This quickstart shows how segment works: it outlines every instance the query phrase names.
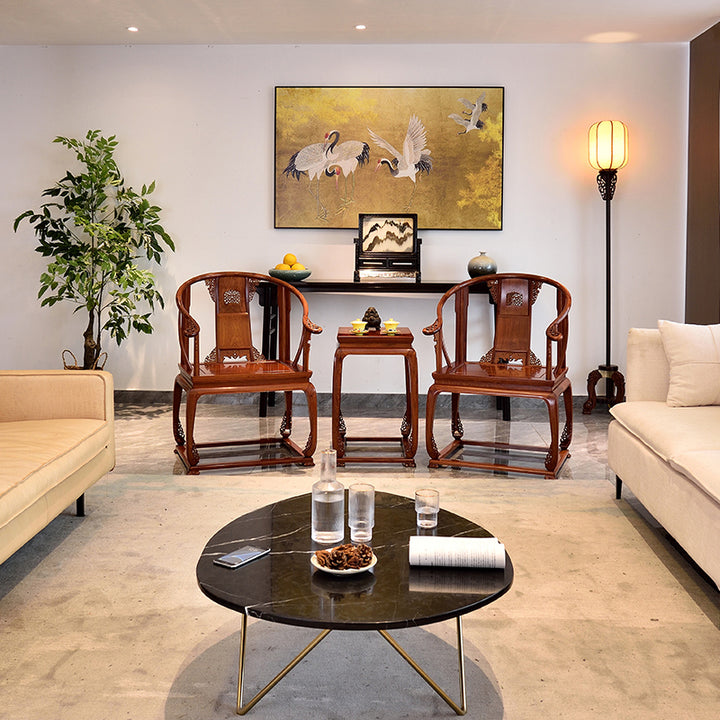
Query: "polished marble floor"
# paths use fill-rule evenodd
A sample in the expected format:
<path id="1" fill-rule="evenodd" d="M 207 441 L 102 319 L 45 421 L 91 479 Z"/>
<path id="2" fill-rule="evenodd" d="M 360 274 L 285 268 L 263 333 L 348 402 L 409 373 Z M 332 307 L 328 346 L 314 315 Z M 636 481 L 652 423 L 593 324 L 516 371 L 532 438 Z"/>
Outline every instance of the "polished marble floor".
<path id="1" fill-rule="evenodd" d="M 118 393 L 116 401 L 117 471 L 153 474 L 171 473 L 183 474 L 184 468 L 174 453 L 170 393 Z M 512 422 L 502 421 L 502 412 L 490 398 L 468 398 L 460 408 L 466 437 L 541 446 L 549 441 L 549 427 L 544 402 L 512 400 Z M 284 407 L 281 397 L 274 407 L 269 408 L 267 417 L 259 417 L 256 398 L 249 396 L 250 400 L 199 401 L 195 436 L 198 442 L 242 438 L 276 433 Z M 605 464 L 607 426 L 611 417 L 606 407 L 599 406 L 589 415 L 582 415 L 583 397 L 575 397 L 571 456 L 561 473 L 570 477 L 575 473 L 602 478 L 610 477 Z M 343 395 L 342 406 L 348 434 L 398 436 L 405 401 L 402 395 Z M 331 445 L 330 398 L 328 394 L 320 394 L 317 452 Z M 409 472 L 426 474 L 429 457 L 425 448 L 424 397 L 421 397 L 418 451 L 416 457 L 417 467 Z M 450 441 L 448 403 L 438 403 L 435 434 L 439 447 Z M 301 398 L 294 410 L 293 439 L 302 446 L 310 428 Z M 401 466 L 348 465 L 344 471 L 363 474 L 392 467 L 398 472 L 409 471 Z M 262 472 L 256 469 L 222 472 Z M 383 452 L 396 453 L 395 448 L 383 448 Z M 180 416 L 184 421 L 184 404 Z"/>

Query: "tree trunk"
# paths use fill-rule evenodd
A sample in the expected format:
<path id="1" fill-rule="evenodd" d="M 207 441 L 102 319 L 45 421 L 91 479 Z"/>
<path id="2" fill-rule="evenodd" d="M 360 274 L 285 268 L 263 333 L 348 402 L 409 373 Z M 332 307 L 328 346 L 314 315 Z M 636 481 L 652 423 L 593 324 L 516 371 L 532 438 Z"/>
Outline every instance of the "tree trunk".
<path id="1" fill-rule="evenodd" d="M 84 348 L 83 369 L 93 369 L 98 357 L 100 348 L 94 339 L 94 313 L 90 310 L 88 326 L 83 334 L 84 338 Z"/>

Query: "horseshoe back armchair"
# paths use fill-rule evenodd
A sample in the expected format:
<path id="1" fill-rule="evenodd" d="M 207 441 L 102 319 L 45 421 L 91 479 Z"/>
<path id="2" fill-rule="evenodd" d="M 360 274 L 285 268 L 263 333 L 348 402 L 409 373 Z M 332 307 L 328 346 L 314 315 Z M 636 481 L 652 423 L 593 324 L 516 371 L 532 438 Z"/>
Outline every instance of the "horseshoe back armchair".
<path id="1" fill-rule="evenodd" d="M 310 381 L 309 356 L 311 336 L 323 330 L 309 320 L 306 300 L 296 288 L 280 280 L 264 275 L 241 272 L 216 272 L 193 277 L 182 284 L 176 294 L 180 351 L 179 372 L 175 378 L 173 396 L 173 428 L 177 453 L 190 474 L 196 474 L 201 470 L 262 465 L 313 464 L 312 456 L 317 442 L 317 404 L 315 388 Z M 285 408 L 277 437 L 270 436 L 229 441 L 195 442 L 195 425 L 197 404 L 200 397 L 206 395 L 263 392 L 284 392 Z M 268 293 L 273 293 L 277 306 L 277 359 L 266 358 L 257 348 L 262 346 L 259 338 L 253 336 L 254 301 L 269 301 Z M 302 449 L 291 440 L 293 391 L 302 391 L 307 399 L 310 430 L 306 444 Z M 179 418 L 183 391 L 186 395 L 185 430 Z M 291 351 L 291 329 L 300 336 L 295 353 Z M 256 457 L 248 458 L 248 446 L 260 446 Z M 209 353 L 201 360 L 201 339 L 204 343 L 202 352 Z M 300 316 L 291 327 L 291 317 Z M 275 446 L 274 455 L 268 448 Z"/>
<path id="2" fill-rule="evenodd" d="M 496 274 L 476 278 L 460 283 L 447 291 L 438 303 L 436 321 L 422 331 L 435 341 L 436 369 L 433 373 L 433 383 L 428 392 L 426 415 L 426 444 L 431 467 L 450 466 L 468 467 L 537 474 L 556 478 L 567 457 L 572 435 L 572 392 L 566 365 L 568 318 L 571 301 L 570 293 L 556 281 L 540 276 L 521 274 Z M 506 442 L 469 440 L 465 438 L 459 411 L 459 399 L 462 394 L 486 395 L 501 398 L 521 397 L 542 399 L 547 406 L 550 425 L 549 446 L 519 445 Z M 494 330 L 491 349 L 475 360 L 468 357 L 468 336 L 477 330 L 468 311 L 471 298 L 485 298 L 473 292 L 483 284 L 487 285 L 494 311 Z M 537 298 L 543 288 L 555 293 L 554 308 L 545 312 L 552 318 L 545 330 L 545 352 L 541 360 L 531 351 L 532 317 Z M 451 442 L 441 450 L 437 448 L 433 429 L 437 399 L 442 392 L 451 394 Z M 558 402 L 561 395 L 564 401 L 565 427 L 560 435 Z M 542 466 L 532 462 L 538 451 L 544 453 Z M 454 355 L 449 354 L 447 342 L 454 340 Z M 481 459 L 472 459 L 473 453 L 482 455 Z M 450 317 L 454 315 L 454 337 Z M 444 315 L 451 327 L 446 331 Z M 509 462 L 513 451 L 515 460 Z"/>

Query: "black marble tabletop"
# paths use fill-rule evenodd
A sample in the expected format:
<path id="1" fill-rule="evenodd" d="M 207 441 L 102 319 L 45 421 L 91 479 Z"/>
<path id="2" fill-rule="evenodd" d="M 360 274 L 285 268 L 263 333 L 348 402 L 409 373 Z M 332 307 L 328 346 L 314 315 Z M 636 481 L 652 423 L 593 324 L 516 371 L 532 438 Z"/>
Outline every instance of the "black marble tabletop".
<path id="1" fill-rule="evenodd" d="M 316 570 L 309 561 L 315 550 L 328 547 L 313 542 L 310 537 L 311 495 L 306 494 L 289 498 L 243 515 L 219 530 L 208 542 L 197 564 L 197 579 L 202 592 L 219 604 L 257 618 L 299 626 L 349 630 L 379 630 L 423 625 L 458 616 L 488 604 L 507 592 L 513 581 L 513 566 L 508 556 L 503 570 L 467 569 L 410 568 L 408 557 L 409 537 L 418 533 L 413 499 L 376 491 L 375 525 L 371 543 L 378 562 L 372 570 L 340 577 Z M 492 534 L 468 519 L 441 509 L 437 528 L 430 532 L 442 536 L 488 537 Z M 237 569 L 229 569 L 212 564 L 214 559 L 245 544 L 271 548 L 270 554 Z M 346 524 L 346 543 L 350 539 Z"/>

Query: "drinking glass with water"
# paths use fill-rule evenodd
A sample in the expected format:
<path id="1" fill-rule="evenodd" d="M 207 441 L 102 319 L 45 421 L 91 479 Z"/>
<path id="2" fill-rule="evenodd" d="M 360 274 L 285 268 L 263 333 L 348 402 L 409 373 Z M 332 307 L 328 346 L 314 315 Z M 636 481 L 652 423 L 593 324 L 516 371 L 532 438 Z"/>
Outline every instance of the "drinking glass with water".
<path id="1" fill-rule="evenodd" d="M 429 488 L 417 489 L 415 495 L 415 506 L 417 517 L 417 526 L 423 528 L 433 528 L 437 526 L 437 518 L 439 510 L 439 491 Z"/>

